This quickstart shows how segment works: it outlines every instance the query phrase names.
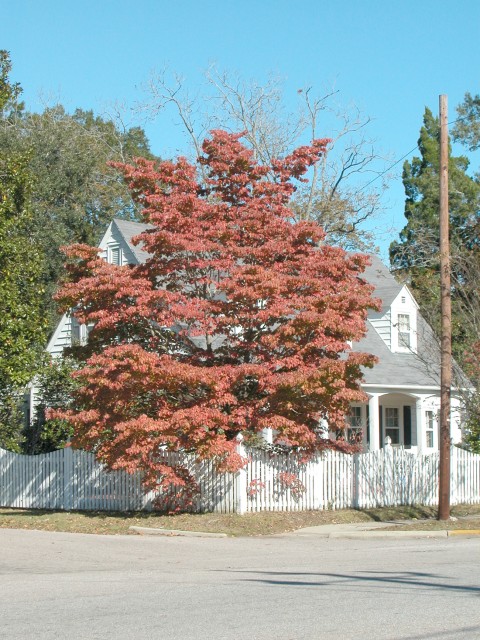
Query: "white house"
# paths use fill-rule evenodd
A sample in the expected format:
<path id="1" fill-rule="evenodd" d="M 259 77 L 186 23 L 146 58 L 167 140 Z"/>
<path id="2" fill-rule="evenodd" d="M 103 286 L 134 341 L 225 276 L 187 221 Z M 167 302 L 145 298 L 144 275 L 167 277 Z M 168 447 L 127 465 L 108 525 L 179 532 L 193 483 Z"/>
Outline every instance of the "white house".
<path id="1" fill-rule="evenodd" d="M 371 256 L 372 264 L 367 269 L 363 277 L 375 287 L 374 296 L 382 300 L 381 311 L 371 311 L 368 316 L 366 337 L 360 342 L 352 345 L 355 349 L 376 355 L 380 361 L 374 368 L 365 370 L 363 388 L 369 398 L 368 403 L 359 403 L 352 406 L 347 429 L 357 433 L 361 431 L 365 448 L 372 450 L 382 447 L 386 437 L 390 437 L 393 445 L 401 445 L 416 451 L 428 452 L 439 448 L 439 434 L 438 419 L 440 403 L 439 364 L 439 349 L 432 331 L 419 313 L 417 304 L 406 286 L 398 283 L 377 256 Z M 109 226 L 100 244 L 103 257 L 109 262 L 120 265 L 143 263 L 149 255 L 138 246 L 132 245 L 132 239 L 147 227 L 143 224 L 116 219 Z M 88 328 L 80 325 L 69 316 L 64 315 L 49 342 L 46 349 L 55 357 L 60 356 L 66 346 L 87 340 Z M 453 442 L 460 442 L 462 435 L 460 425 L 460 399 L 453 389 L 451 422 Z"/>
<path id="2" fill-rule="evenodd" d="M 385 438 L 389 435 L 393 445 L 402 445 L 417 451 L 428 452 L 439 448 L 440 372 L 440 353 L 438 343 L 430 327 L 419 313 L 418 306 L 407 286 L 399 284 L 377 256 L 371 256 L 372 265 L 365 270 L 364 278 L 375 287 L 374 295 L 382 300 L 381 311 L 369 311 L 367 326 L 367 335 L 362 341 L 353 344 L 353 348 L 376 355 L 379 361 L 373 368 L 365 370 L 362 388 L 369 396 L 369 403 L 353 405 L 350 420 L 350 428 L 363 429 L 363 440 L 371 451 L 383 446 Z M 462 441 L 460 396 L 452 389 L 451 435 L 455 443 Z"/>

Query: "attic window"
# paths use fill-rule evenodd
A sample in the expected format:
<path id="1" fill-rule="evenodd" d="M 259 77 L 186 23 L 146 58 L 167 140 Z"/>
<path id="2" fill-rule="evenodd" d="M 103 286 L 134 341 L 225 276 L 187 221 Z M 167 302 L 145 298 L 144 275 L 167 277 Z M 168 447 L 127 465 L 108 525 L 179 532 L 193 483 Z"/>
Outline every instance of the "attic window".
<path id="1" fill-rule="evenodd" d="M 404 296 L 402 296 L 401 299 L 402 304 L 405 304 L 406 302 L 406 297 Z"/>
<path id="2" fill-rule="evenodd" d="M 117 245 L 109 248 L 109 256 L 108 262 L 109 262 L 114 265 L 120 266 L 121 264 L 121 254 L 120 247 Z"/>

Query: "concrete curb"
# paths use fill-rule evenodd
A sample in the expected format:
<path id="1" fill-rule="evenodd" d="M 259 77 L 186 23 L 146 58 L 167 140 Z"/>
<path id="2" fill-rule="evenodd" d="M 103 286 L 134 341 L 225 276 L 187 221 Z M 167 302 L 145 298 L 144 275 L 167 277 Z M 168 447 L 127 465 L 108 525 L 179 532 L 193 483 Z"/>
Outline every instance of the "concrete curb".
<path id="1" fill-rule="evenodd" d="M 374 538 L 378 539 L 385 538 L 444 538 L 454 536 L 462 536 L 469 537 L 480 536 L 480 529 L 413 529 L 409 530 L 393 529 L 389 528 L 394 524 L 401 525 L 409 524 L 408 521 L 398 521 L 396 522 L 388 522 L 352 523 L 321 525 L 303 528 L 286 534 L 279 534 L 281 535 L 305 537 L 315 537 L 329 539 L 357 539 Z"/>
<path id="2" fill-rule="evenodd" d="M 134 526 L 130 526 L 129 530 L 141 535 L 154 535 L 158 536 L 181 537 L 225 538 L 228 537 L 226 533 L 214 533 L 206 532 L 186 531 L 154 528 Z"/>
<path id="3" fill-rule="evenodd" d="M 343 530 L 323 532 L 316 531 L 309 534 L 318 538 L 331 539 L 362 539 L 375 538 L 373 539 L 400 538 L 445 538 L 455 536 L 480 536 L 480 530 L 425 530 L 397 531 L 377 529 L 373 530 L 353 531 Z M 129 530 L 141 535 L 172 537 L 190 537 L 213 538 L 228 538 L 227 534 L 223 533 L 217 533 L 164 529 L 134 526 L 130 526 Z M 278 537 L 284 537 L 284 533 Z M 288 536 L 293 534 L 285 534 Z"/>

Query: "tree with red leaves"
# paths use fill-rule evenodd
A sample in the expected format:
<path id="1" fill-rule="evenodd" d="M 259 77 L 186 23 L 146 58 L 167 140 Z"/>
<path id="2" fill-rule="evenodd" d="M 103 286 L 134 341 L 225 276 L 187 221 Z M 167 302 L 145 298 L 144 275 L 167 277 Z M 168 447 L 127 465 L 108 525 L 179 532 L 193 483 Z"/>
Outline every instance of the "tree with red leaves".
<path id="1" fill-rule="evenodd" d="M 343 429 L 350 402 L 365 400 L 360 388 L 361 366 L 373 366 L 374 356 L 349 351 L 349 343 L 364 336 L 367 310 L 375 306 L 371 287 L 360 277 L 369 258 L 324 245 L 322 229 L 314 222 L 296 222 L 288 203 L 295 189 L 294 180 L 304 181 L 308 169 L 324 155 L 327 140 L 318 140 L 267 167 L 255 163 L 252 152 L 240 143 L 241 136 L 215 130 L 204 142 L 199 162 L 208 181 L 199 185 L 198 167 L 183 158 L 157 163 L 139 158 L 134 166 L 119 165 L 135 198 L 143 205 L 143 219 L 149 228 L 135 239 L 150 254 L 144 265 L 118 266 L 105 263 L 91 247 L 78 245 L 68 248 L 68 277 L 58 297 L 64 310 L 73 309 L 78 322 L 92 324 L 85 367 L 76 373 L 80 382 L 72 409 L 60 413 L 75 426 L 74 446 L 94 451 L 111 469 L 142 470 L 147 488 L 186 483 L 184 472 L 166 465 L 162 450 L 193 452 L 198 459 L 215 459 L 220 470 L 237 470 L 244 462 L 236 452 L 236 437 L 240 432 L 246 437 L 273 428 L 276 442 L 299 448 L 307 456 L 325 447 L 348 447 L 345 442 L 330 440 L 319 432 L 319 421 L 327 417 L 330 430 Z"/>

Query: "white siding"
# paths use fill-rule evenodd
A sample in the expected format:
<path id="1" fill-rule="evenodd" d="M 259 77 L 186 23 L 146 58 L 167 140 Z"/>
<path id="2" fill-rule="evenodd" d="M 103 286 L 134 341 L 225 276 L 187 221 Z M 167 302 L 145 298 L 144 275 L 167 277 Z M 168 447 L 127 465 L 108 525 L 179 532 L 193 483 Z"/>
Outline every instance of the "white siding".
<path id="1" fill-rule="evenodd" d="M 71 337 L 72 321 L 71 317 L 64 315 L 61 319 L 54 333 L 47 346 L 47 351 L 55 358 L 61 356 L 65 348 L 71 345 Z"/>
<path id="2" fill-rule="evenodd" d="M 390 307 L 383 317 L 375 319 L 369 319 L 369 321 L 373 327 L 377 332 L 390 350 L 392 347 L 391 329 L 392 323 L 391 316 L 391 312 Z"/>
<path id="3" fill-rule="evenodd" d="M 392 327 L 391 334 L 391 345 L 390 347 L 393 352 L 408 353 L 417 353 L 417 312 L 418 306 L 407 287 L 403 287 L 391 306 L 391 323 Z M 408 316 L 410 327 L 410 346 L 404 346 L 400 343 L 399 336 L 399 316 Z"/>
<path id="4" fill-rule="evenodd" d="M 114 247 L 119 247 L 121 254 L 121 265 L 130 264 L 136 264 L 137 261 L 132 251 L 114 223 L 112 221 L 99 246 L 101 250 L 100 256 L 104 259 L 111 262 L 111 249 Z"/>

